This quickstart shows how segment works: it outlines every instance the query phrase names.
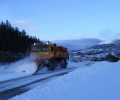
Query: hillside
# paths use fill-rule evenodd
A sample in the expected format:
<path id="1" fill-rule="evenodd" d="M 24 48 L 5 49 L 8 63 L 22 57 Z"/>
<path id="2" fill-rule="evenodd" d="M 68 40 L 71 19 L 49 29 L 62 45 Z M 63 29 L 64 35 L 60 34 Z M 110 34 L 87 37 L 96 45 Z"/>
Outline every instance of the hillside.
<path id="1" fill-rule="evenodd" d="M 59 45 L 61 45 L 67 47 L 69 51 L 77 50 L 84 49 L 91 47 L 95 45 L 97 45 L 101 43 L 102 41 L 103 40 L 92 38 L 83 38 L 85 39 L 80 39 L 66 40 L 62 40 L 52 41 L 58 44 Z"/>
<path id="2" fill-rule="evenodd" d="M 102 61 L 111 60 L 111 57 L 110 59 L 107 57 L 112 56 L 114 56 L 118 58 L 116 59 L 120 59 L 120 44 L 117 40 L 117 42 L 114 42 L 107 44 L 96 45 L 86 49 L 80 50 L 73 52 L 70 53 L 71 59 L 75 61 Z"/>

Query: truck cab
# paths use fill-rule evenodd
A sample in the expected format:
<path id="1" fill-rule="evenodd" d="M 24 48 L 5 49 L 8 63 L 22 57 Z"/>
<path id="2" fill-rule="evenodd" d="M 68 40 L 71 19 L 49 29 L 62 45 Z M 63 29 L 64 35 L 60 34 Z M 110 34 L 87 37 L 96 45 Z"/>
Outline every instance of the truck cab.
<path id="1" fill-rule="evenodd" d="M 35 64 L 36 62 L 37 66 L 41 67 L 39 66 L 47 66 L 48 69 L 51 70 L 55 69 L 56 66 L 60 65 L 62 69 L 63 68 L 66 68 L 67 64 L 67 60 L 69 56 L 67 50 L 67 48 L 61 46 L 57 47 L 59 46 L 56 46 L 56 44 L 44 43 L 42 44 L 35 44 L 31 46 L 31 56 L 35 56 L 36 57 L 35 60 Z"/>

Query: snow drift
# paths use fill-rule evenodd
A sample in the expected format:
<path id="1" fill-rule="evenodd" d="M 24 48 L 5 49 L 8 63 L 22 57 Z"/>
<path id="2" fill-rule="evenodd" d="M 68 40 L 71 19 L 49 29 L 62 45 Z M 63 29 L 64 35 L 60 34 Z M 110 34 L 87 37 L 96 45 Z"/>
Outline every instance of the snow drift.
<path id="1" fill-rule="evenodd" d="M 0 81 L 0 82 L 3 81 L 12 79 L 26 76 L 31 75 L 35 73 L 37 69 L 37 65 L 35 63 L 33 58 L 32 57 L 28 57 L 24 59 L 16 62 L 14 63 L 12 63 L 8 65 L 1 65 L 0 68 L 0 78 L 1 76 Z"/>
<path id="2" fill-rule="evenodd" d="M 37 69 L 37 67 L 32 57 L 28 57 L 24 59 L 11 64 L 7 66 L 7 70 L 18 73 L 24 73 L 30 75 L 34 73 Z"/>

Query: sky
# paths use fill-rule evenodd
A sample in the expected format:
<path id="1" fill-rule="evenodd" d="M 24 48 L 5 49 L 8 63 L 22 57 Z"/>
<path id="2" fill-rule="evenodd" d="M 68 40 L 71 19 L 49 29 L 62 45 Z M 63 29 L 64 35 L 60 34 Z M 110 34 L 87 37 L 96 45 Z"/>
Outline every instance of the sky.
<path id="1" fill-rule="evenodd" d="M 120 0 L 0 0 L 0 22 L 8 20 L 12 25 L 12 26 L 17 27 L 21 30 L 24 29 L 27 33 L 28 34 L 34 36 L 41 39 L 42 40 L 66 40 L 71 39 L 92 38 L 98 38 L 104 40 L 119 39 L 120 37 Z"/>

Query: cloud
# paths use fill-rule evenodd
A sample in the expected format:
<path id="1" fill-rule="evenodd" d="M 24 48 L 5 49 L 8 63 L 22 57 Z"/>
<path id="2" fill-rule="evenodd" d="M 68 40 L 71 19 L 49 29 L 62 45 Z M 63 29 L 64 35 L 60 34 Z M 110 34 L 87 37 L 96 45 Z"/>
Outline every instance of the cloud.
<path id="1" fill-rule="evenodd" d="M 104 30 L 99 33 L 99 36 L 102 38 L 104 38 L 107 39 L 105 38 L 110 39 L 114 39 L 116 36 L 117 34 L 118 33 L 109 29 L 106 30 Z"/>
<path id="2" fill-rule="evenodd" d="M 30 21 L 24 19 L 20 19 L 15 21 L 16 26 L 22 29 L 24 29 L 29 33 L 38 33 L 40 29 L 39 27 L 35 25 Z"/>
<path id="3" fill-rule="evenodd" d="M 106 29 L 108 30 L 104 30 L 99 33 L 98 37 L 103 40 L 107 41 L 111 41 L 110 42 L 116 39 L 120 39 L 120 33 L 118 32 L 112 31 L 114 30 Z"/>
<path id="4" fill-rule="evenodd" d="M 106 30 L 104 30 L 99 33 L 99 36 L 103 38 L 107 38 L 105 37 L 109 38 L 114 35 L 114 32 L 112 30 L 108 29 Z"/>
<path id="5" fill-rule="evenodd" d="M 21 19 L 19 20 L 18 20 L 14 23 L 21 25 L 28 25 L 30 23 L 28 21 Z"/>

